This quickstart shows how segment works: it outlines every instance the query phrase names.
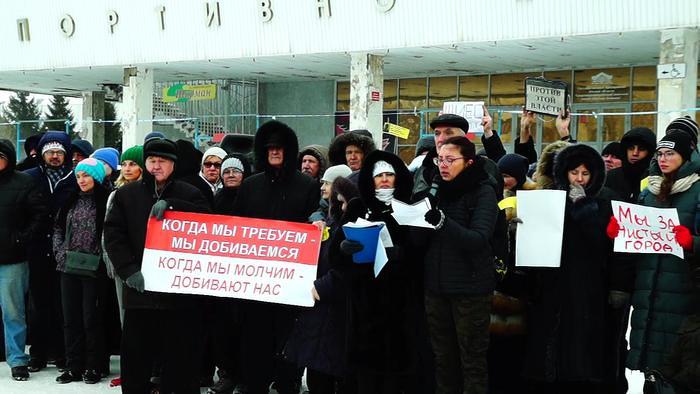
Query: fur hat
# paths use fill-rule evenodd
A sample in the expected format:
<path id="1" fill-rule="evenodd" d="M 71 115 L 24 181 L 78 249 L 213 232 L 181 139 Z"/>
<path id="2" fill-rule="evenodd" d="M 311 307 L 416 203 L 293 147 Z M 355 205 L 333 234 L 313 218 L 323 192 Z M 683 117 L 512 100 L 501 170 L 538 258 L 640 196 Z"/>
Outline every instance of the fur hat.
<path id="1" fill-rule="evenodd" d="M 177 161 L 178 157 L 178 152 L 177 145 L 172 141 L 167 139 L 155 137 L 149 139 L 145 142 L 144 149 L 144 160 L 151 156 L 155 156 L 160 157 L 174 161 Z"/>
<path id="2" fill-rule="evenodd" d="M 557 153 L 554 159 L 553 171 L 556 186 L 561 190 L 568 190 L 569 186 L 568 173 L 571 170 L 583 164 L 590 173 L 590 179 L 585 187 L 586 195 L 592 197 L 596 196 L 600 191 L 604 184 L 606 175 L 604 162 L 602 158 L 594 148 L 584 144 L 575 144 L 566 147 Z"/>
<path id="3" fill-rule="evenodd" d="M 565 141 L 556 141 L 543 148 L 535 170 L 534 178 L 538 189 L 552 189 L 554 186 L 554 158 L 559 152 L 571 144 Z"/>
<path id="4" fill-rule="evenodd" d="M 102 183 L 106 175 L 105 171 L 104 166 L 101 162 L 94 158 L 86 158 L 78 163 L 76 167 L 74 172 L 76 176 L 81 171 L 86 173 L 92 177 L 97 184 Z"/>

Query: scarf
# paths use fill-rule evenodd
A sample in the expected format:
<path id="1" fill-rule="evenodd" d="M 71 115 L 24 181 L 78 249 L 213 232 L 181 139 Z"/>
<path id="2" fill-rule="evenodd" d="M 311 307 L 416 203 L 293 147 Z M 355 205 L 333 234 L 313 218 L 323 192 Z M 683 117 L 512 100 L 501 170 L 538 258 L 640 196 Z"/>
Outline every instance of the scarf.
<path id="1" fill-rule="evenodd" d="M 49 181 L 51 184 L 52 188 L 56 186 L 56 185 L 65 175 L 65 169 L 62 167 L 56 168 L 46 167 L 45 172 Z"/>
<path id="2" fill-rule="evenodd" d="M 688 190 L 696 181 L 700 180 L 700 176 L 695 173 L 688 176 L 677 180 L 673 183 L 670 194 L 671 195 L 684 192 Z M 651 193 L 655 195 L 659 194 L 661 185 L 664 179 L 663 176 L 654 175 L 648 177 L 648 188 Z"/>
<path id="3" fill-rule="evenodd" d="M 391 188 L 389 189 L 376 189 L 375 192 L 375 197 L 380 201 L 387 205 L 389 205 L 393 197 L 395 188 Z"/>

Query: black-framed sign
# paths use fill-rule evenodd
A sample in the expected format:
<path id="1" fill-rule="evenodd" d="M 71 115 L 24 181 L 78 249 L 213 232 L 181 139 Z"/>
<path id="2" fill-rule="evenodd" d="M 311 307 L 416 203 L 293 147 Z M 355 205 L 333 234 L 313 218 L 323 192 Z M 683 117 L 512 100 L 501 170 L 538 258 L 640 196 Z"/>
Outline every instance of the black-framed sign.
<path id="1" fill-rule="evenodd" d="M 529 77 L 525 79 L 525 110 L 545 115 L 557 116 L 563 110 L 567 109 L 569 104 L 569 84 L 565 82 L 549 80 L 539 77 Z"/>

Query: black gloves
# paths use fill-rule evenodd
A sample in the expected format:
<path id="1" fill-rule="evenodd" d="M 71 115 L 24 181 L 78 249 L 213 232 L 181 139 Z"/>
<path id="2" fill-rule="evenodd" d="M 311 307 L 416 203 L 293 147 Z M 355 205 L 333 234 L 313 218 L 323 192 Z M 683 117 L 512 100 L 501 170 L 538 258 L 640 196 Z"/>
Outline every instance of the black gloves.
<path id="1" fill-rule="evenodd" d="M 340 245 L 340 248 L 341 252 L 347 255 L 351 255 L 358 252 L 362 251 L 364 247 L 363 246 L 360 242 L 349 240 L 343 240 Z"/>
<path id="2" fill-rule="evenodd" d="M 440 210 L 436 208 L 427 211 L 424 217 L 425 221 L 434 226 L 435 226 L 435 229 L 440 229 L 444 225 L 445 217 L 444 213 Z"/>

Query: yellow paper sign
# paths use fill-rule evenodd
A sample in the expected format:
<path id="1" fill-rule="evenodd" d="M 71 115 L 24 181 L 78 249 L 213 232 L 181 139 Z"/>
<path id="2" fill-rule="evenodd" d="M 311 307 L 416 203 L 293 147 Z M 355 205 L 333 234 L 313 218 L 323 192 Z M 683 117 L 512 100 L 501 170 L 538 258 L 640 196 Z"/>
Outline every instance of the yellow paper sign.
<path id="1" fill-rule="evenodd" d="M 498 203 L 499 210 L 503 210 L 507 208 L 516 208 L 517 204 L 517 197 L 513 196 L 514 197 L 509 197 L 502 200 Z"/>
<path id="2" fill-rule="evenodd" d="M 649 178 L 647 177 L 640 181 L 640 191 L 642 191 L 646 188 L 648 187 Z"/>
<path id="3" fill-rule="evenodd" d="M 398 137 L 402 139 L 407 139 L 410 133 L 410 129 L 408 128 L 403 127 L 390 123 L 386 122 L 384 126 L 384 131 L 390 134 Z"/>

